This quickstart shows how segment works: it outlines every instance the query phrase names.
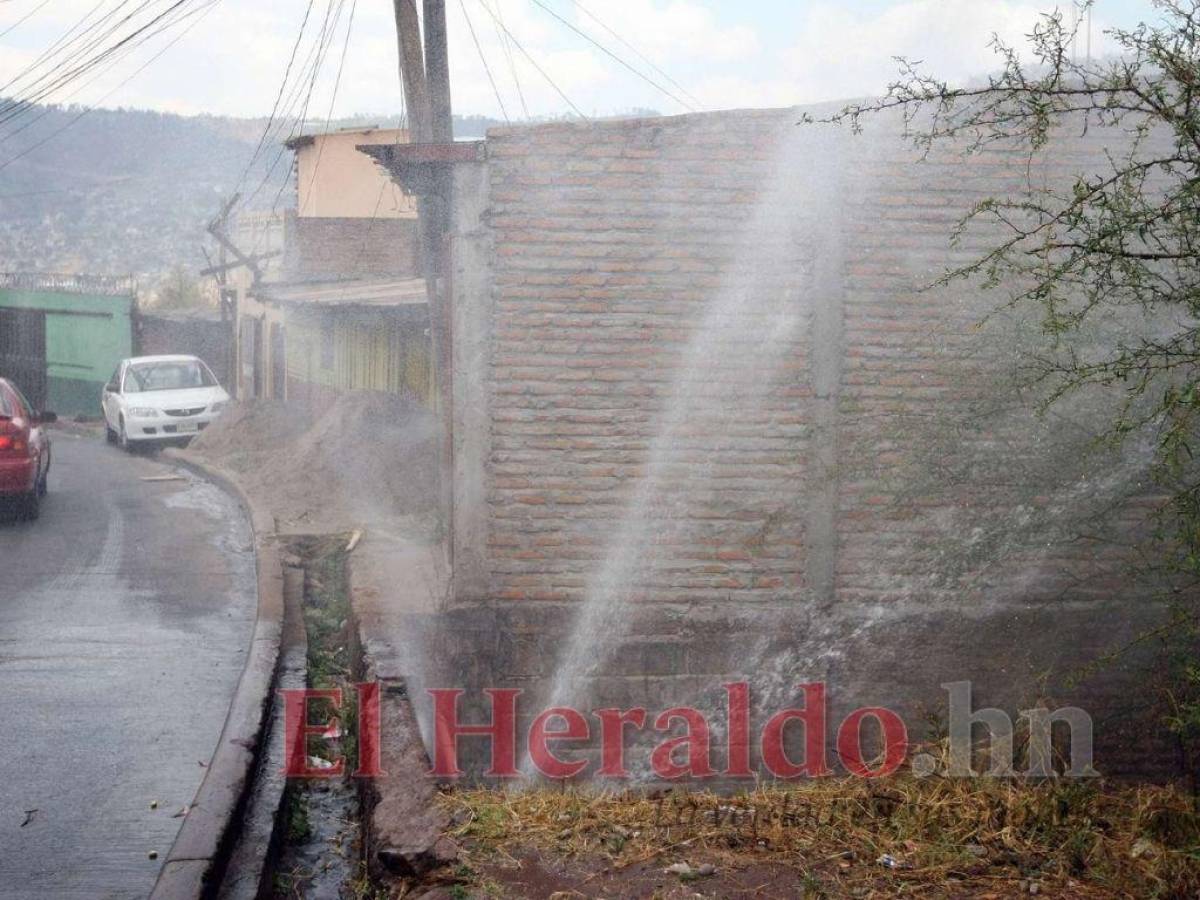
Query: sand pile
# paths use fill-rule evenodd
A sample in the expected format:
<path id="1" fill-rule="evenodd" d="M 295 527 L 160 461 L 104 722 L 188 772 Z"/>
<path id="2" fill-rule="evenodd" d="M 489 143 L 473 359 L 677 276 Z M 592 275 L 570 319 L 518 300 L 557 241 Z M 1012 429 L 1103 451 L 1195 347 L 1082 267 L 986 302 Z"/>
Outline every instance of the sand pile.
<path id="1" fill-rule="evenodd" d="M 267 501 L 283 531 L 326 531 L 368 526 L 414 537 L 431 536 L 436 526 L 438 486 L 438 422 L 431 412 L 410 398 L 370 391 L 344 394 L 332 407 L 315 416 L 305 408 L 276 401 L 261 401 L 234 405 L 191 444 L 191 451 L 239 475 L 246 489 Z"/>

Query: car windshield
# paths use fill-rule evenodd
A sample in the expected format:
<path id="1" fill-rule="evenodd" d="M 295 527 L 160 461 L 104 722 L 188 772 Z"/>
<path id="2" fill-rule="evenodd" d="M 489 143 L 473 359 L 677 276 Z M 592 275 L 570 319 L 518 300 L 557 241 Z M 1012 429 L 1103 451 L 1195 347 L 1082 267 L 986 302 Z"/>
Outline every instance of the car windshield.
<path id="1" fill-rule="evenodd" d="M 135 393 L 166 390 L 173 390 L 216 386 L 216 379 L 204 364 L 197 360 L 181 360 L 136 364 L 130 366 L 125 381 L 126 392 Z"/>

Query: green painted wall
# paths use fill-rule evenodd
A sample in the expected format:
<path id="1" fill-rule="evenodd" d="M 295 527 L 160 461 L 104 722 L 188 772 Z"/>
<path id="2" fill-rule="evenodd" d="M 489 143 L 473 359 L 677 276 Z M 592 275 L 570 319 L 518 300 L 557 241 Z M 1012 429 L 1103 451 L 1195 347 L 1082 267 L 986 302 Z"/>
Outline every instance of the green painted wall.
<path id="1" fill-rule="evenodd" d="M 0 307 L 34 309 L 46 312 L 46 346 L 48 389 L 47 407 L 64 416 L 84 415 L 98 416 L 101 389 L 120 360 L 132 355 L 132 318 L 134 299 L 132 295 L 111 295 L 64 291 L 0 288 Z"/>

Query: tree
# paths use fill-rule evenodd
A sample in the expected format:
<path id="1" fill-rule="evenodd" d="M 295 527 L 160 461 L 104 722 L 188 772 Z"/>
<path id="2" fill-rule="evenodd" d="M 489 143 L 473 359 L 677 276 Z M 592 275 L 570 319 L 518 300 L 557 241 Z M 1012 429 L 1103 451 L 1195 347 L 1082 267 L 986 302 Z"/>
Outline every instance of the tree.
<path id="1" fill-rule="evenodd" d="M 1103 127 L 1112 136 L 1101 171 L 1076 175 L 1066 190 L 1032 182 L 1011 196 L 987 198 L 965 212 L 954 238 L 980 225 L 997 235 L 984 252 L 939 277 L 937 285 L 978 278 L 985 287 L 1007 292 L 1006 305 L 1037 308 L 1042 339 L 1032 372 L 1046 390 L 1044 408 L 1082 391 L 1101 387 L 1112 397 L 1112 415 L 1102 431 L 1115 444 L 1149 432 L 1154 436 L 1156 476 L 1170 498 L 1162 514 L 1160 536 L 1177 611 L 1169 626 L 1176 648 L 1185 648 L 1181 672 L 1186 688 L 1174 697 L 1176 728 L 1200 735 L 1200 668 L 1190 662 L 1200 621 L 1200 403 L 1200 0 L 1154 0 L 1158 21 L 1105 32 L 1118 52 L 1100 61 L 1075 57 L 1076 31 L 1059 11 L 1043 16 L 1028 37 L 1032 61 L 1023 63 L 1018 48 L 992 38 L 1000 70 L 979 84 L 956 88 L 902 59 L 899 77 L 880 100 L 847 106 L 827 120 L 860 127 L 866 116 L 888 110 L 902 111 L 906 134 L 924 151 L 948 144 L 969 153 L 995 146 L 1018 147 L 1034 156 L 1063 136 Z"/>
<path id="2" fill-rule="evenodd" d="M 205 306 L 207 301 L 199 281 L 181 264 L 177 264 L 159 282 L 156 293 L 156 307 L 163 309 L 192 309 Z"/>

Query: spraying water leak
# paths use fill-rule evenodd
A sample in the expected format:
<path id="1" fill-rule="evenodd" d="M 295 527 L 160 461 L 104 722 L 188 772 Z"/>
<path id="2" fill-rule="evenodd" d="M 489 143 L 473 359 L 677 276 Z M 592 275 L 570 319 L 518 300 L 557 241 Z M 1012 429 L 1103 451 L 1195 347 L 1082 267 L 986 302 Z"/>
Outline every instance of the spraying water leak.
<path id="1" fill-rule="evenodd" d="M 734 259 L 685 344 L 662 399 L 661 412 L 640 473 L 629 492 L 577 614 L 551 690 L 551 705 L 582 704 L 588 693 L 587 680 L 601 669 L 628 628 L 630 606 L 663 584 L 688 578 L 692 573 L 681 559 L 681 549 L 699 544 L 718 548 L 722 537 L 708 521 L 715 509 L 770 526 L 786 498 L 771 496 L 745 483 L 744 461 L 732 451 L 751 442 L 763 450 L 795 446 L 804 439 L 805 426 L 785 418 L 796 397 L 809 392 L 802 348 L 816 299 L 812 290 L 814 232 L 831 218 L 821 204 L 820 169 L 805 162 L 814 150 L 814 133 L 788 125 L 781 129 L 770 178 L 737 236 Z M 772 438 L 756 437 L 764 420 L 773 421 Z"/>

